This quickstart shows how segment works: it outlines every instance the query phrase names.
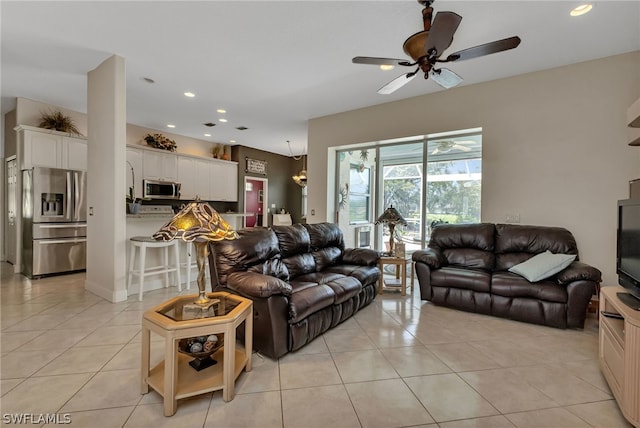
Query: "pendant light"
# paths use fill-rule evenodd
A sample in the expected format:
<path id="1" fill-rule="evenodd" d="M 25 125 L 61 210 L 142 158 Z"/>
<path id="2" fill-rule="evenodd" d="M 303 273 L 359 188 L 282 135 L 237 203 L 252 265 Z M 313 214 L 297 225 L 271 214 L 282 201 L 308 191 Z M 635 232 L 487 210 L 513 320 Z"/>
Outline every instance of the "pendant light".
<path id="1" fill-rule="evenodd" d="M 306 155 L 301 154 L 297 157 L 293 155 L 291 148 L 291 144 L 289 140 L 287 140 L 288 148 L 289 146 L 289 151 L 291 156 L 294 160 L 298 160 L 303 159 L 303 168 L 299 171 L 297 175 L 292 176 L 292 178 L 296 184 L 303 188 L 306 187 L 307 180 L 306 161 Z"/>

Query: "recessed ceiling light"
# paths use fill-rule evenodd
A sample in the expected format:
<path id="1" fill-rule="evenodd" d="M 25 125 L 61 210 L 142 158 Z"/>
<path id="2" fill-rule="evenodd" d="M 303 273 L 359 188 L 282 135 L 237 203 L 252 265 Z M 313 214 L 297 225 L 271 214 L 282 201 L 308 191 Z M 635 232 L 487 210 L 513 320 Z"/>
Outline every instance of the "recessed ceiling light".
<path id="1" fill-rule="evenodd" d="M 231 143 L 236 143 L 236 140 L 232 140 L 234 139 L 228 141 Z"/>
<path id="2" fill-rule="evenodd" d="M 382 64 L 381 66 L 380 64 L 380 69 L 384 71 L 394 70 L 395 66 L 391 64 Z"/>
<path id="3" fill-rule="evenodd" d="M 217 124 L 210 122 L 206 122 L 208 123 L 204 123 L 203 125 L 208 127 L 212 127 L 216 125 Z"/>
<path id="4" fill-rule="evenodd" d="M 205 133 L 204 136 L 207 137 L 211 137 L 211 134 L 207 133 Z"/>
<path id="5" fill-rule="evenodd" d="M 587 13 L 592 10 L 593 6 L 592 4 L 583 4 L 579 6 L 578 6 L 571 10 L 570 15 L 574 17 L 583 15 Z"/>
<path id="6" fill-rule="evenodd" d="M 184 94 L 186 97 L 190 97 L 191 98 L 195 97 L 195 94 L 191 92 L 184 92 Z"/>
<path id="7" fill-rule="evenodd" d="M 156 82 L 152 79 L 148 77 L 143 77 L 142 79 L 146 82 L 152 84 Z"/>
<path id="8" fill-rule="evenodd" d="M 224 109 L 217 109 L 217 112 L 222 114 L 226 113 L 226 110 Z"/>
<path id="9" fill-rule="evenodd" d="M 167 124 L 167 127 L 170 128 L 174 128 L 177 127 L 173 124 Z"/>
<path id="10" fill-rule="evenodd" d="M 243 131 L 248 129 L 248 127 L 244 126 L 239 126 L 235 128 L 238 130 Z"/>
<path id="11" fill-rule="evenodd" d="M 220 117 L 219 121 L 224 123 L 227 122 L 227 119 L 221 118 Z"/>

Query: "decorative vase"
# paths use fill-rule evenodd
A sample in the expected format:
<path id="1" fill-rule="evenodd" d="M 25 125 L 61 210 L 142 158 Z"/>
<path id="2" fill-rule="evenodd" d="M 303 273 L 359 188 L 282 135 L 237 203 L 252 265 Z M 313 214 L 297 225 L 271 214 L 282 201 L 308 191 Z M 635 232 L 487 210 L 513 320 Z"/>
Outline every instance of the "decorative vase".
<path id="1" fill-rule="evenodd" d="M 140 205 L 142 204 L 135 202 L 137 203 L 127 203 L 129 214 L 137 214 L 139 213 Z"/>

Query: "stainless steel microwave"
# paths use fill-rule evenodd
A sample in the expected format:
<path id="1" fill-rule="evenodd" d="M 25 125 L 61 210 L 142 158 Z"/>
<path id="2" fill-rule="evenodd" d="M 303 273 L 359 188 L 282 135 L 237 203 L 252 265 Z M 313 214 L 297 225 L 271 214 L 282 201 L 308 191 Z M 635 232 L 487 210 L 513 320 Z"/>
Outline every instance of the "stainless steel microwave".
<path id="1" fill-rule="evenodd" d="M 180 191 L 181 183 L 166 181 L 143 179 L 143 198 L 158 199 L 179 199 L 180 195 Z"/>

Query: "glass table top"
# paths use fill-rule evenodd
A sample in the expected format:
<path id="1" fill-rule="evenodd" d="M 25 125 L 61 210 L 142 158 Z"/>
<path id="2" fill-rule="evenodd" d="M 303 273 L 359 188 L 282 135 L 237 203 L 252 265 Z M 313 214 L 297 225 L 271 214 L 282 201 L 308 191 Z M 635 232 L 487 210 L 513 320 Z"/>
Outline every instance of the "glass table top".
<path id="1" fill-rule="evenodd" d="M 175 321 L 184 321 L 196 319 L 220 317 L 226 316 L 241 303 L 240 298 L 226 293 L 208 293 L 208 297 L 212 300 L 205 306 L 193 303 L 198 295 L 179 296 L 167 302 L 168 303 L 156 309 L 157 312 Z"/>

